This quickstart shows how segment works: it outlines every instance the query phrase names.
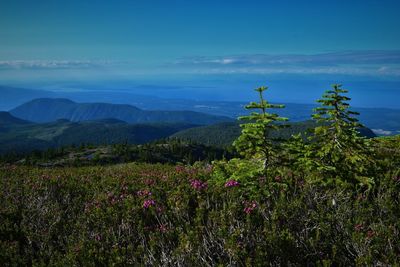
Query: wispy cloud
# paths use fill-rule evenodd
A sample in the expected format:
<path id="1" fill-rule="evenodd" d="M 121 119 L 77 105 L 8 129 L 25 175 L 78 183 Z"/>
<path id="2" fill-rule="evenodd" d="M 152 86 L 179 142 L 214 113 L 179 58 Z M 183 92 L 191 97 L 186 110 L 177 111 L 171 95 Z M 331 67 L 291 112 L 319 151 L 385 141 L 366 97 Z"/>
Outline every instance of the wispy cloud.
<path id="1" fill-rule="evenodd" d="M 316 74 L 314 75 L 322 74 L 341 75 L 372 76 L 391 76 L 400 77 L 400 68 L 388 67 L 369 68 L 355 67 L 343 67 L 339 66 L 335 67 L 273 67 L 263 68 L 261 67 L 257 68 L 253 67 L 229 68 L 212 68 L 202 69 L 186 70 L 187 73 L 200 74 L 301 74 Z"/>
<path id="2" fill-rule="evenodd" d="M 373 132 L 378 135 L 382 135 L 386 136 L 391 135 L 396 133 L 396 131 L 392 131 L 381 129 L 372 129 Z M 399 132 L 398 130 L 397 132 Z"/>
<path id="3" fill-rule="evenodd" d="M 400 50 L 394 51 L 348 51 L 306 55 L 307 54 L 278 55 L 256 54 L 206 57 L 204 56 L 183 58 L 164 64 L 140 64 L 130 61 L 98 60 L 12 60 L 0 61 L 0 70 L 14 70 L 20 73 L 19 70 L 33 71 L 38 70 L 63 70 L 65 74 L 69 70 L 77 75 L 83 70 L 100 73 L 104 75 L 113 75 L 119 77 L 130 77 L 135 74 L 146 75 L 162 74 L 167 75 L 194 74 L 244 74 L 279 75 L 283 74 L 308 75 L 334 75 L 367 76 L 395 79 L 400 79 Z"/>
<path id="4" fill-rule="evenodd" d="M 175 64 L 195 64 L 199 65 L 203 64 L 210 65 L 283 65 L 292 64 L 309 65 L 307 64 L 317 65 L 358 64 L 400 64 L 400 51 L 394 51 L 376 50 L 374 51 L 349 51 L 325 53 L 309 55 L 295 54 L 271 55 L 265 54 L 243 55 L 222 56 L 212 57 L 194 57 L 184 58 L 176 61 Z"/>
<path id="5" fill-rule="evenodd" d="M 393 76 L 400 76 L 400 51 L 385 51 L 350 51 L 326 53 L 309 55 L 294 54 L 292 55 L 268 55 L 264 54 L 221 56 L 211 57 L 200 57 L 182 58 L 172 63 L 176 66 L 183 66 L 198 73 L 234 73 L 275 74 L 285 73 L 292 74 L 333 74 L 356 75 Z"/>
<path id="6" fill-rule="evenodd" d="M 3 69 L 72 69 L 91 68 L 108 66 L 123 63 L 123 62 L 100 60 L 94 60 L 96 61 L 90 60 L 7 60 L 5 61 L 0 61 L 0 70 Z"/>

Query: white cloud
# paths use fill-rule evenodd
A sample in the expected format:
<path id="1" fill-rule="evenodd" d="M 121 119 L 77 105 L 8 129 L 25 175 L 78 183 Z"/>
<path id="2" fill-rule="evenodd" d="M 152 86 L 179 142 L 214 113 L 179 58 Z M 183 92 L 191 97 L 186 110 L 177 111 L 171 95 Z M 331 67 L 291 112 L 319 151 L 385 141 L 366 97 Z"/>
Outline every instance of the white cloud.
<path id="1" fill-rule="evenodd" d="M 226 74 L 319 74 L 332 74 L 355 75 L 380 76 L 389 76 L 400 77 L 400 51 L 347 51 L 309 55 L 294 54 L 296 55 L 268 55 L 264 54 L 246 55 L 219 56 L 213 57 L 197 57 L 185 58 L 175 61 L 173 64 L 178 67 L 184 67 L 184 70 L 195 73 Z"/>
<path id="2" fill-rule="evenodd" d="M 89 68 L 106 66 L 118 63 L 119 62 L 113 61 L 104 61 L 106 60 L 101 61 L 81 60 L 8 60 L 0 61 L 0 70 L 3 69 L 70 69 Z"/>
<path id="3" fill-rule="evenodd" d="M 341 75 L 358 76 L 362 77 L 366 76 L 375 77 L 386 79 L 400 79 L 400 51 L 347 51 L 341 52 L 328 53 L 308 55 L 304 54 L 284 55 L 276 55 L 258 54 L 205 57 L 193 57 L 180 59 L 174 62 L 161 65 L 157 65 L 147 64 L 141 65 L 131 61 L 93 60 L 12 60 L 0 61 L 0 71 L 5 70 L 14 70 L 20 73 L 19 70 L 68 70 L 79 72 L 84 69 L 95 72 L 99 70 L 104 70 L 102 75 L 129 76 L 137 74 L 215 74 L 248 74 L 265 75 L 269 74 L 322 75 Z"/>
<path id="4" fill-rule="evenodd" d="M 277 65 L 281 64 L 310 65 L 325 65 L 348 64 L 400 64 L 400 51 L 392 51 L 377 50 L 373 51 L 347 51 L 326 53 L 314 54 L 279 54 L 281 55 L 263 54 L 233 55 L 229 56 L 203 57 L 190 57 L 181 59 L 175 62 L 178 64 L 231 64 L 254 65 Z"/>
<path id="5" fill-rule="evenodd" d="M 378 135 L 386 135 L 386 136 L 394 134 L 394 132 L 392 131 L 381 129 L 372 129 L 373 132 Z"/>
<path id="6" fill-rule="evenodd" d="M 393 76 L 400 77 L 400 68 L 394 69 L 389 69 L 384 71 L 376 68 L 348 67 L 282 67 L 275 67 L 277 68 L 269 67 L 249 67 L 227 68 L 216 68 L 190 69 L 186 70 L 187 73 L 208 74 L 324 74 L 345 75 L 368 76 Z"/>

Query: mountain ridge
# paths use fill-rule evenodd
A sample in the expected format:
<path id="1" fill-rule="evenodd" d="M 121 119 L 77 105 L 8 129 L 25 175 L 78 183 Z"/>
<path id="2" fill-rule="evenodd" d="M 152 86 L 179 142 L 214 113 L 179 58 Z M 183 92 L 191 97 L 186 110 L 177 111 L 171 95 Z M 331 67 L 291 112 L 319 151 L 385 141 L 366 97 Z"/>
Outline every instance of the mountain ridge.
<path id="1" fill-rule="evenodd" d="M 228 117 L 214 115 L 192 111 L 179 111 L 143 110 L 131 105 L 125 104 L 95 103 L 77 103 L 71 100 L 62 98 L 38 98 L 25 103 L 9 111 L 13 116 L 38 123 L 42 123 L 54 121 L 61 119 L 67 119 L 75 122 L 115 118 L 129 123 L 144 123 L 165 122 L 174 123 L 178 122 L 183 123 L 189 123 L 203 125 L 211 124 L 226 121 L 233 121 Z"/>
<path id="2" fill-rule="evenodd" d="M 97 90 L 75 91 L 49 91 L 2 86 L 0 84 L 0 109 L 9 110 L 25 103 L 29 100 L 41 98 L 66 98 L 78 103 L 99 103 L 128 104 L 147 111 L 154 110 L 163 110 L 167 111 L 180 110 L 192 111 L 226 117 L 232 119 L 245 115 L 249 112 L 243 108 L 248 102 L 234 101 L 200 100 L 193 99 L 163 98 L 159 96 L 138 94 L 136 91 L 129 92 L 125 91 L 101 91 Z M 391 107 L 362 107 L 352 106 L 352 110 L 360 112 L 359 120 L 367 127 L 371 129 L 379 135 L 392 135 L 400 133 L 400 109 Z M 305 103 L 279 102 L 287 106 L 283 109 L 275 111 L 281 116 L 287 117 L 292 121 L 302 121 L 311 119 L 312 109 L 318 106 L 316 103 Z"/>

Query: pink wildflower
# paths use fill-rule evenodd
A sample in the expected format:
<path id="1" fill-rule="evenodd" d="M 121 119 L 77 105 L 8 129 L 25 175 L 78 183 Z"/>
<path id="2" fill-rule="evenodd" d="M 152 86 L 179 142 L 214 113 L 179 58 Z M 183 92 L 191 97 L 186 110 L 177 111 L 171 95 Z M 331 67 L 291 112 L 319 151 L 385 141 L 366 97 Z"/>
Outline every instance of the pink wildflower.
<path id="1" fill-rule="evenodd" d="M 257 208 L 257 203 L 255 201 L 247 202 L 246 200 L 245 205 L 244 211 L 246 214 L 250 214 L 253 210 Z"/>
<path id="2" fill-rule="evenodd" d="M 193 180 L 191 180 L 191 184 L 192 188 L 196 189 L 197 190 L 201 190 L 207 188 L 208 185 L 207 182 L 203 182 L 199 180 L 195 179 Z"/>
<path id="3" fill-rule="evenodd" d="M 225 183 L 225 187 L 234 187 L 239 186 L 239 182 L 235 180 L 229 180 Z"/>
<path id="4" fill-rule="evenodd" d="M 155 204 L 155 200 L 151 199 L 148 199 L 144 201 L 143 204 L 143 208 L 148 209 L 153 206 L 155 206 L 156 202 Z"/>
<path id="5" fill-rule="evenodd" d="M 151 196 L 152 194 L 149 190 L 145 189 L 143 190 L 141 190 L 137 191 L 137 195 L 141 197 L 146 196 Z"/>

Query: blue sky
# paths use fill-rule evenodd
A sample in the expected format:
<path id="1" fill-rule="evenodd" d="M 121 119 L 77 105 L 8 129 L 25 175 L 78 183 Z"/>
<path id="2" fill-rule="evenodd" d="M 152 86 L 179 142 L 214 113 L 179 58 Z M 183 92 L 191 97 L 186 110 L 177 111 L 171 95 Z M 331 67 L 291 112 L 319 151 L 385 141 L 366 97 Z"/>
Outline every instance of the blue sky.
<path id="1" fill-rule="evenodd" d="M 0 84 L 20 85 L 61 90 L 98 88 L 102 87 L 134 90 L 142 85 L 168 88 L 174 86 L 183 90 L 170 91 L 159 89 L 157 93 L 169 96 L 184 94 L 198 98 L 214 97 L 231 100 L 251 98 L 251 92 L 244 91 L 262 84 L 274 85 L 277 89 L 273 97 L 280 101 L 310 102 L 333 82 L 343 82 L 353 92 L 353 96 L 364 100 L 357 102 L 361 106 L 381 106 L 400 107 L 394 100 L 400 93 L 400 1 L 381 0 L 291 1 L 207 1 L 100 1 L 75 1 L 43 0 L 39 1 L 1 0 L 0 5 Z"/>

